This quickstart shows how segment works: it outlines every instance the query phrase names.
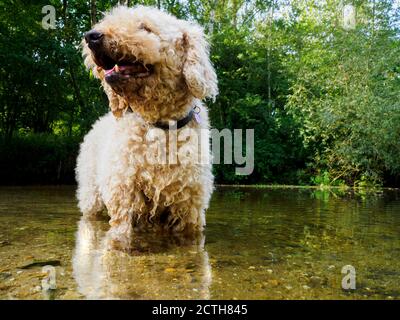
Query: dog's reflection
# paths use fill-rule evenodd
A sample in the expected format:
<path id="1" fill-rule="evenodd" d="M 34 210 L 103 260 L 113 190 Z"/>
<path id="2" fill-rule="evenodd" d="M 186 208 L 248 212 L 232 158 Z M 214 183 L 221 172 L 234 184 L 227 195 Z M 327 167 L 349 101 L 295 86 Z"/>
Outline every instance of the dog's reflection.
<path id="1" fill-rule="evenodd" d="M 144 233 L 135 234 L 128 248 L 123 251 L 112 249 L 112 237 L 107 229 L 107 224 L 103 221 L 93 221 L 82 218 L 79 222 L 75 249 L 73 259 L 73 273 L 78 286 L 78 291 L 88 299 L 210 299 L 209 288 L 211 284 L 211 267 L 209 263 L 208 255 L 204 248 L 204 234 L 189 238 L 181 236 L 159 235 Z"/>

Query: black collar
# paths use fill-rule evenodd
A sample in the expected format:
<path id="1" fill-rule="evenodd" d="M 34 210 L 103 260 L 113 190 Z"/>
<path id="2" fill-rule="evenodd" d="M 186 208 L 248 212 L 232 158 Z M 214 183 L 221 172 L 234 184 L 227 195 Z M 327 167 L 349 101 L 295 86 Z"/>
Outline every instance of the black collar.
<path id="1" fill-rule="evenodd" d="M 176 124 L 171 126 L 167 123 L 161 122 L 157 122 L 152 125 L 163 130 L 175 129 L 179 129 L 183 127 L 187 124 L 192 120 L 194 114 L 194 110 L 192 108 L 187 115 L 183 118 L 180 119 L 176 121 Z"/>
<path id="2" fill-rule="evenodd" d="M 176 121 L 176 125 L 172 125 L 171 128 L 172 129 L 179 129 L 183 127 L 191 121 L 194 115 L 194 109 L 191 109 L 187 115 L 183 118 L 180 119 Z M 159 122 L 158 122 L 151 124 L 155 127 L 165 130 L 169 130 L 170 128 L 169 123 Z M 131 108 L 129 106 L 126 111 L 130 113 L 133 112 Z"/>

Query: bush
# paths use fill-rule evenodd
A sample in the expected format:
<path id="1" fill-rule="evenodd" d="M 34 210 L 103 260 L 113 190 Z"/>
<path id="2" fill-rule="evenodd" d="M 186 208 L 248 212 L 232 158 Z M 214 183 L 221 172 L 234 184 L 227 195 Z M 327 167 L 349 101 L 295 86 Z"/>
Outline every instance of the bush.
<path id="1" fill-rule="evenodd" d="M 75 183 L 75 179 L 74 170 L 79 146 L 80 138 L 74 137 L 57 136 L 48 134 L 30 134 L 26 135 L 14 135 L 10 140 L 0 136 L 0 184 L 9 184 L 71 184 Z"/>

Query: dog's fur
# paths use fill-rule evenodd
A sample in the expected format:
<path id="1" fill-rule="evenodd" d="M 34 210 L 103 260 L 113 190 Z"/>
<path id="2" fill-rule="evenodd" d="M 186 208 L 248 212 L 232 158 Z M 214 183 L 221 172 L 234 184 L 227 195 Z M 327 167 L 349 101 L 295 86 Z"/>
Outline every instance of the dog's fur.
<path id="1" fill-rule="evenodd" d="M 210 62 L 208 45 L 201 27 L 196 24 L 181 20 L 154 8 L 140 6 L 133 8 L 118 6 L 92 28 L 103 33 L 103 50 L 115 60 L 132 59 L 153 66 L 153 73 L 146 77 L 130 77 L 110 84 L 106 79 L 105 70 L 100 66 L 93 52 L 83 40 L 83 52 L 86 65 L 101 82 L 108 97 L 111 112 L 97 121 L 82 143 L 76 169 L 78 185 L 77 195 L 81 212 L 88 217 L 97 216 L 105 206 L 111 218 L 110 224 L 118 234 L 128 235 L 133 226 L 156 227 L 169 230 L 193 232 L 201 230 L 205 224 L 205 213 L 213 188 L 208 133 L 209 123 L 207 110 L 200 100 L 208 97 L 214 99 L 218 91 L 216 74 Z M 201 152 L 196 139 L 187 139 L 178 143 L 178 153 L 183 150 L 193 151 L 186 161 L 180 161 L 176 164 L 151 164 L 143 159 L 143 154 L 156 154 L 159 146 L 154 145 L 158 134 L 170 136 L 184 130 L 153 130 L 151 144 L 147 136 L 154 123 L 173 121 L 184 118 L 195 105 L 201 110 L 199 123 L 193 119 L 183 128 L 191 128 L 195 132 L 206 131 L 207 143 L 202 145 L 202 152 L 208 155 L 208 162 L 201 164 L 191 161 L 195 154 Z"/>

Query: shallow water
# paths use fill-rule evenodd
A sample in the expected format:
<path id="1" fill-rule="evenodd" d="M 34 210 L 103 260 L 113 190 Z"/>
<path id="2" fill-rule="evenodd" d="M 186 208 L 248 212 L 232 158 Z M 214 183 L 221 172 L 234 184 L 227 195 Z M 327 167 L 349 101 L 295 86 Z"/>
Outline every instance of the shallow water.
<path id="1" fill-rule="evenodd" d="M 142 234 L 134 239 L 132 250 L 124 252 L 109 249 L 107 219 L 91 222 L 83 221 L 76 207 L 73 187 L 43 187 L 5 188 L 0 189 L 0 299 L 83 299 L 87 298 L 178 299 L 400 299 L 400 192 L 388 191 L 378 195 L 336 194 L 332 192 L 307 189 L 281 189 L 219 188 L 214 194 L 207 215 L 207 227 L 204 235 L 192 240 Z M 342 268 L 346 264 L 355 268 L 356 289 L 342 289 Z M 55 290 L 42 289 L 50 277 L 41 269 L 48 264 L 53 265 Z"/>

